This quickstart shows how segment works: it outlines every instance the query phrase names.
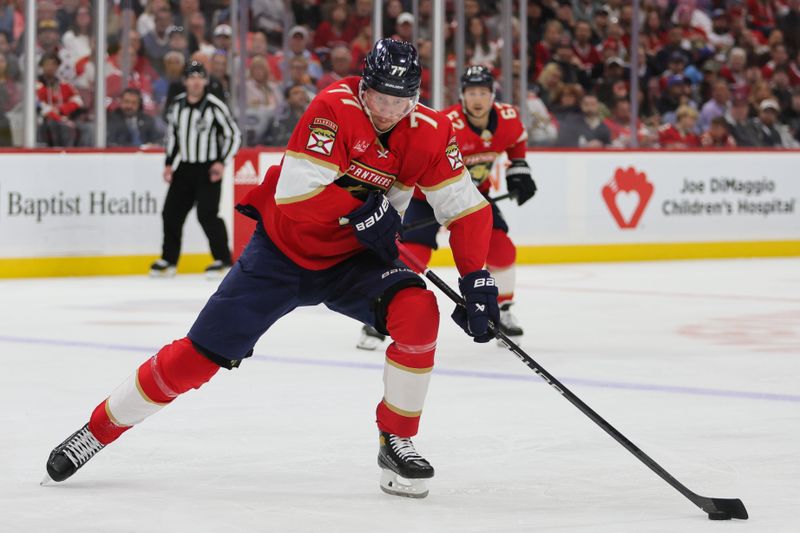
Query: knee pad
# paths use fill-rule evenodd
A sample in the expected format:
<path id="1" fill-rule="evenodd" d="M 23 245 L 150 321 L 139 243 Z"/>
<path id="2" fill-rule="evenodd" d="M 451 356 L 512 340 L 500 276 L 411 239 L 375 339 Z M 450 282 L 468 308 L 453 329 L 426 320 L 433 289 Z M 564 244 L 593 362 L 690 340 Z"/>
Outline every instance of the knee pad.
<path id="1" fill-rule="evenodd" d="M 140 366 L 138 376 L 142 390 L 153 400 L 159 402 L 169 402 L 177 396 L 191 389 L 196 389 L 211 379 L 215 373 L 219 370 L 220 366 L 200 353 L 189 339 L 185 337 L 165 346 L 153 357 Z"/>
<path id="2" fill-rule="evenodd" d="M 516 257 L 516 250 L 515 246 L 509 237 L 507 233 L 498 229 L 493 229 L 491 234 L 489 250 L 487 257 L 487 265 L 490 269 L 501 269 L 510 267 L 515 263 Z"/>
<path id="3" fill-rule="evenodd" d="M 435 296 L 430 290 L 417 287 L 409 287 L 401 290 L 395 294 L 388 306 L 386 320 L 387 330 L 394 340 L 402 345 L 417 346 L 425 346 L 435 342 L 438 334 L 439 312 Z"/>

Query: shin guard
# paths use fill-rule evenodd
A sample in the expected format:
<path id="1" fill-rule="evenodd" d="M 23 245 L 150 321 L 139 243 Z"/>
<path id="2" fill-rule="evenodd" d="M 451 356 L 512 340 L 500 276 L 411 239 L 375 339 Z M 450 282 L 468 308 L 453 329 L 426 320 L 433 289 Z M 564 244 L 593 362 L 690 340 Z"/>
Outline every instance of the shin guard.
<path id="1" fill-rule="evenodd" d="M 388 331 L 394 340 L 387 349 L 384 373 L 384 397 L 377 408 L 377 422 L 380 430 L 402 437 L 411 437 L 417 433 L 421 414 L 433 366 L 439 320 L 439 315 L 435 297 L 431 291 L 415 287 L 411 287 L 398 292 L 389 304 L 386 322 Z"/>
<path id="2" fill-rule="evenodd" d="M 146 361 L 130 376 L 105 400 L 94 409 L 89 422 L 89 428 L 92 433 L 102 444 L 106 445 L 114 441 L 124 432 L 170 403 L 180 394 L 193 388 L 195 389 L 210 380 L 220 367 L 199 353 L 188 338 L 183 338 L 163 347 L 157 354 Z"/>

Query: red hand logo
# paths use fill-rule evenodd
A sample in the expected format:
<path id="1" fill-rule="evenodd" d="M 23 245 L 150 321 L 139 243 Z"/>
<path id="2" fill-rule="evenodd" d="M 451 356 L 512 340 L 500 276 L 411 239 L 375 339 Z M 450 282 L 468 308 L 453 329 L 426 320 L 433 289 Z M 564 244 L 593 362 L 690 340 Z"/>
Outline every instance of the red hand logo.
<path id="1" fill-rule="evenodd" d="M 632 229 L 636 227 L 652 195 L 654 187 L 652 183 L 648 182 L 644 172 L 637 172 L 633 166 L 626 169 L 618 168 L 615 172 L 614 177 L 602 188 L 602 195 L 613 217 L 621 229 Z"/>

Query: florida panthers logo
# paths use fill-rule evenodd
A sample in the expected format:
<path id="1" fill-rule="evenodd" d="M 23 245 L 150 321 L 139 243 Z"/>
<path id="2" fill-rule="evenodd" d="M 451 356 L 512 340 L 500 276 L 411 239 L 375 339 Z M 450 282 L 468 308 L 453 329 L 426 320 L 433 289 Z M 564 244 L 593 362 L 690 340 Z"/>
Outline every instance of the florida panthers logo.
<path id="1" fill-rule="evenodd" d="M 332 152 L 338 126 L 333 121 L 322 118 L 315 118 L 309 126 L 310 132 L 306 147 L 309 150 L 323 155 L 330 156 Z"/>
<path id="2" fill-rule="evenodd" d="M 463 163 L 461 154 L 457 144 L 453 139 L 446 149 L 446 155 L 451 166 L 452 170 L 457 170 L 463 167 Z"/>

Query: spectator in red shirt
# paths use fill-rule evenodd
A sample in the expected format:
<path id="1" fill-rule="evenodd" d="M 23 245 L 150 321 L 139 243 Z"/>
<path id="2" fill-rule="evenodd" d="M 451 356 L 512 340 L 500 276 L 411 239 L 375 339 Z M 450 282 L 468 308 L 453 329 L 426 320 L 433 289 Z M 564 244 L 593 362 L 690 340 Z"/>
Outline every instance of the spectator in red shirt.
<path id="1" fill-rule="evenodd" d="M 321 91 L 331 84 L 351 74 L 351 68 L 352 54 L 347 44 L 339 43 L 332 48 L 329 56 L 332 70 L 324 74 L 317 82 L 317 90 Z"/>
<path id="2" fill-rule="evenodd" d="M 561 40 L 563 33 L 563 28 L 560 22 L 556 20 L 551 20 L 546 24 L 542 41 L 536 44 L 533 51 L 534 57 L 534 70 L 533 74 L 536 75 L 541 72 L 545 65 L 550 61 L 555 48 Z"/>
<path id="3" fill-rule="evenodd" d="M 694 132 L 698 115 L 697 111 L 688 105 L 681 105 L 677 111 L 677 119 L 676 124 L 666 124 L 659 129 L 659 143 L 664 148 L 692 148 L 701 146 L 698 136 Z"/>
<path id="4" fill-rule="evenodd" d="M 350 16 L 348 26 L 351 27 L 356 31 L 365 26 L 371 26 L 372 22 L 372 18 L 373 4 L 372 0 L 356 0 L 354 10 Z"/>
<path id="5" fill-rule="evenodd" d="M 349 13 L 347 5 L 339 3 L 334 5 L 330 11 L 329 20 L 324 20 L 316 29 L 313 44 L 313 49 L 331 49 L 336 42 L 350 42 L 355 35 L 356 28 L 348 24 Z"/>
<path id="6" fill-rule="evenodd" d="M 572 43 L 572 47 L 576 57 L 581 61 L 582 69 L 590 71 L 601 62 L 601 58 L 596 48 L 591 44 L 592 32 L 590 24 L 586 21 L 577 21 L 575 28 L 575 35 Z"/>
<path id="7" fill-rule="evenodd" d="M 731 148 L 736 147 L 736 141 L 730 133 L 728 124 L 723 116 L 717 116 L 712 119 L 708 128 L 700 137 L 701 146 L 708 148 L 717 147 L 724 147 Z"/>
<path id="8" fill-rule="evenodd" d="M 764 80 L 770 80 L 776 68 L 780 67 L 788 69 L 789 67 L 789 56 L 786 48 L 783 43 L 776 43 L 771 46 L 770 51 L 770 61 L 765 64 L 762 68 L 762 75 Z M 800 31 L 799 27 L 796 31 Z"/>
<path id="9" fill-rule="evenodd" d="M 37 133 L 38 141 L 48 146 L 68 147 L 76 144 L 77 129 L 73 120 L 74 116 L 83 108 L 83 102 L 77 90 L 70 84 L 62 81 L 58 78 L 57 73 L 61 61 L 57 54 L 51 52 L 43 54 L 39 62 L 42 74 L 37 83 L 35 88 L 38 112 L 41 119 L 41 124 Z"/>
<path id="10" fill-rule="evenodd" d="M 773 0 L 747 0 L 748 24 L 764 34 L 769 34 L 775 28 L 776 22 L 775 15 L 772 3 Z"/>
<path id="11" fill-rule="evenodd" d="M 655 9 L 649 9 L 645 17 L 644 27 L 642 29 L 642 37 L 641 42 L 644 46 L 647 55 L 654 58 L 664 45 L 665 39 L 665 32 L 663 23 L 659 12 Z"/>

